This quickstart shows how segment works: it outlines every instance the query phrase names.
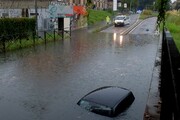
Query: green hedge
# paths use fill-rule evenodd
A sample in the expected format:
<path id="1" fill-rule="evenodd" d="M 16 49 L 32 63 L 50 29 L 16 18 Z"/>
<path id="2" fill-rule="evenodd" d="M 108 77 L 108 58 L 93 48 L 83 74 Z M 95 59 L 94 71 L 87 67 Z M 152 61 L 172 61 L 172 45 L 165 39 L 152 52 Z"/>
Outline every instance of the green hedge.
<path id="1" fill-rule="evenodd" d="M 152 13 L 152 10 L 143 10 L 142 14 L 145 15 L 152 15 L 153 11 Z"/>
<path id="2" fill-rule="evenodd" d="M 150 10 L 143 10 L 143 11 L 140 15 L 139 19 L 144 19 L 142 20 L 152 17 L 157 17 L 158 16 L 158 12 L 157 12 Z"/>
<path id="3" fill-rule="evenodd" d="M 3 37 L 1 36 L 5 37 L 3 39 L 7 40 L 11 40 L 15 38 L 19 38 L 19 37 L 23 38 L 27 36 L 29 32 L 31 32 L 35 31 L 35 25 L 36 23 L 34 18 L 1 18 L 0 21 L 0 36 Z"/>

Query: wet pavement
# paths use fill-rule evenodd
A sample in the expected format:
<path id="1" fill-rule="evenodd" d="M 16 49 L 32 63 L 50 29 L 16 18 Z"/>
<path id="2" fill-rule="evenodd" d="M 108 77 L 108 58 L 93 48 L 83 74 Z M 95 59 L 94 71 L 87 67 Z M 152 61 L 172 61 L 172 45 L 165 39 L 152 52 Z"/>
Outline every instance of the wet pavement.
<path id="1" fill-rule="evenodd" d="M 4 54 L 0 54 L 0 120 L 142 120 L 143 118 L 153 71 L 156 56 L 159 40 L 158 36 L 154 35 L 154 33 L 156 18 L 152 18 L 142 24 L 133 32 L 129 35 L 123 36 L 117 33 L 102 32 L 98 33 L 90 33 L 86 28 L 74 31 L 73 31 L 71 39 L 67 39 L 63 41 L 58 41 L 54 43 L 50 43 L 45 46 L 43 45 Z M 103 116 L 88 112 L 77 105 L 79 99 L 89 92 L 103 86 L 117 86 L 124 87 L 131 90 L 135 96 L 135 100 L 131 106 L 124 112 L 117 117 L 113 118 Z M 149 27 L 147 32 L 145 27 Z"/>
<path id="2" fill-rule="evenodd" d="M 139 17 L 139 15 L 138 14 L 134 14 L 129 16 L 130 20 L 130 24 L 128 24 L 122 27 L 123 26 L 115 27 L 114 27 L 113 23 L 112 26 L 106 29 L 101 31 L 101 32 L 112 33 L 123 33 L 123 31 L 124 31 L 129 27 L 138 21 L 142 21 L 138 19 Z"/>

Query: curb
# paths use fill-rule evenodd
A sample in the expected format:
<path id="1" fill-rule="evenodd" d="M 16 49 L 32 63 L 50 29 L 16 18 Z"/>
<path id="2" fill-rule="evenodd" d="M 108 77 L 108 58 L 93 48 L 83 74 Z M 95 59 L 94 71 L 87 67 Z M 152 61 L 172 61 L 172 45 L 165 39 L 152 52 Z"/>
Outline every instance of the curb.
<path id="1" fill-rule="evenodd" d="M 162 43 L 162 34 L 160 34 L 159 42 L 158 47 L 157 53 L 156 55 L 155 64 L 153 69 L 152 78 L 150 85 L 148 96 L 147 102 L 144 115 L 144 119 L 142 120 L 160 120 L 161 105 L 160 90 L 159 92 L 160 84 L 160 77 L 161 61 L 161 55 L 162 45 L 161 47 Z"/>
<path id="2" fill-rule="evenodd" d="M 94 30 L 92 30 L 92 33 L 99 32 L 113 25 L 112 23 L 110 24 L 98 27 Z"/>

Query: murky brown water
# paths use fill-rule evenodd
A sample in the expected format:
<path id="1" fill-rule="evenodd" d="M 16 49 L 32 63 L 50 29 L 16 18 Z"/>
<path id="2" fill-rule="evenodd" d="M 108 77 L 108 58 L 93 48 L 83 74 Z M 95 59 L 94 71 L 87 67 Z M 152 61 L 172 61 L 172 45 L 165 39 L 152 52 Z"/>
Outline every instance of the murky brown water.
<path id="1" fill-rule="evenodd" d="M 107 33 L 89 33 L 84 31 L 87 29 L 81 29 L 72 33 L 72 38 L 62 41 L 58 41 L 54 43 L 50 43 L 45 47 L 44 45 L 33 48 L 24 49 L 19 51 L 8 53 L 4 55 L 0 54 L 0 120 L 113 120 L 142 120 L 146 103 L 156 55 L 158 43 L 158 38 L 151 34 L 142 35 L 132 34 L 129 36 L 120 36 L 119 34 Z M 124 112 L 115 118 L 111 118 L 88 112 L 77 105 L 78 100 L 90 91 L 103 86 L 117 86 L 124 87 L 131 90 L 135 97 L 134 103 Z"/>

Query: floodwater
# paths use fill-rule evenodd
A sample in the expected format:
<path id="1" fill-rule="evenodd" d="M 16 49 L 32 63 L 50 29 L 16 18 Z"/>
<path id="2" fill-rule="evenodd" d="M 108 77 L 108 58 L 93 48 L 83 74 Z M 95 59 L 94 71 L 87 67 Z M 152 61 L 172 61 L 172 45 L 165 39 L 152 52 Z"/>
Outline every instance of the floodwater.
<path id="1" fill-rule="evenodd" d="M 117 33 L 108 33 L 104 32 L 96 33 L 92 33 L 86 32 L 88 29 L 82 29 L 75 31 L 73 31 L 71 39 L 62 40 L 44 45 L 38 46 L 4 54 L 0 54 L 0 120 L 142 120 L 147 100 L 149 88 L 151 80 L 159 39 L 158 41 L 158 36 L 154 35 L 153 30 L 149 28 L 145 30 L 144 34 L 140 34 L 136 31 L 130 35 L 122 36 Z M 118 86 L 126 88 L 132 91 L 135 97 L 135 100 L 129 108 L 118 116 L 114 118 L 107 117 L 92 113 L 85 110 L 78 106 L 77 103 L 79 99 L 89 92 L 103 86 Z M 155 20 L 153 19 L 149 21 L 155 22 Z M 141 26 L 140 28 L 139 32 L 142 32 Z"/>

